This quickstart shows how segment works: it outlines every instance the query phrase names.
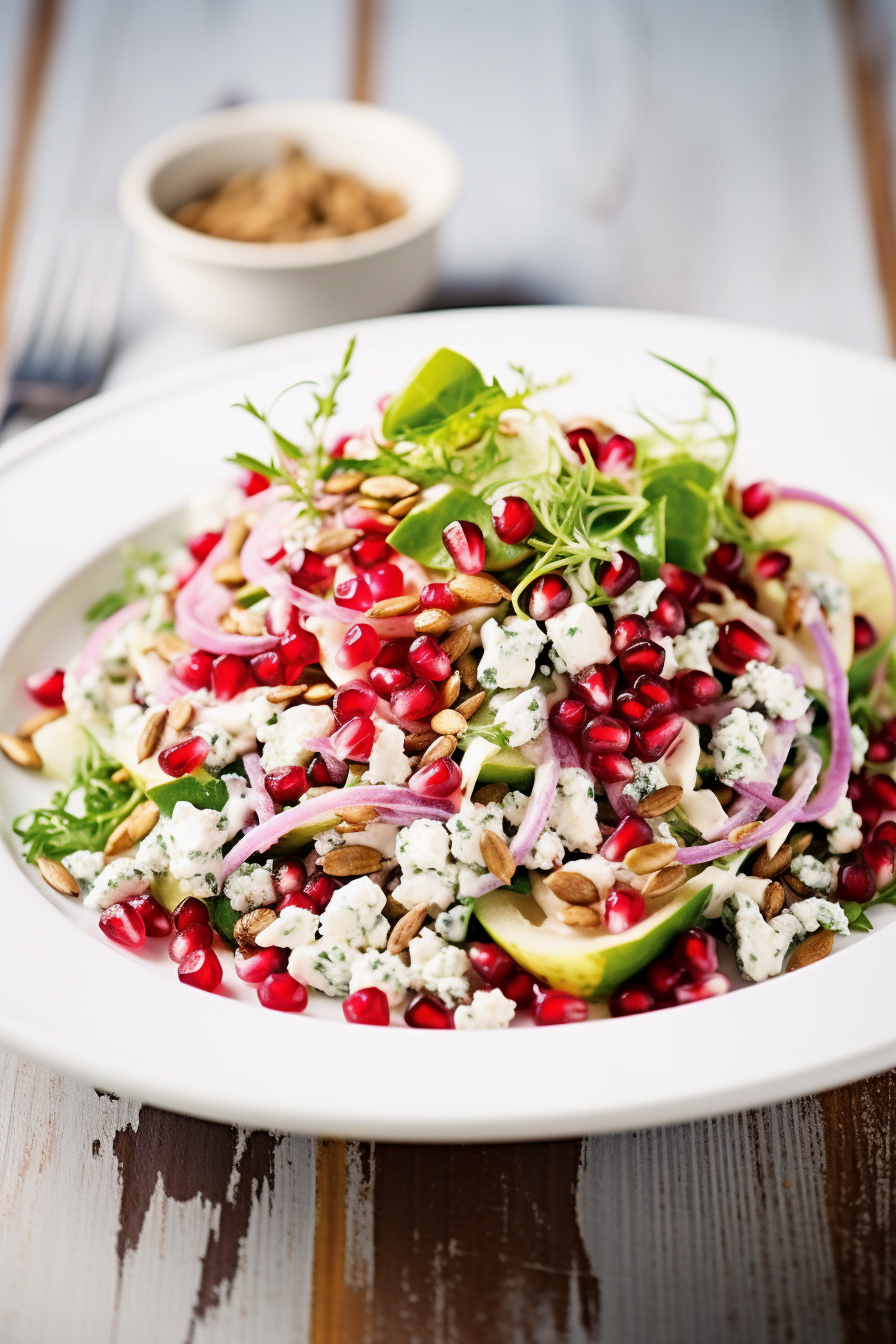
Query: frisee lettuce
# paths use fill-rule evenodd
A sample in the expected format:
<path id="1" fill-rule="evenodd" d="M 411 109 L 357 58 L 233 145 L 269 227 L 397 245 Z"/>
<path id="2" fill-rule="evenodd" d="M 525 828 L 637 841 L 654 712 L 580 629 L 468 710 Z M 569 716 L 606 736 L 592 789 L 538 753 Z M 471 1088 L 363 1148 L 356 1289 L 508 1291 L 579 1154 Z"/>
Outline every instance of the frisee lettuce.
<path id="1" fill-rule="evenodd" d="M 49 806 L 35 809 L 20 816 L 13 823 L 13 830 L 22 840 L 27 862 L 33 862 L 41 855 L 58 860 L 79 850 L 101 851 L 115 828 L 128 817 L 144 796 L 132 781 L 117 783 L 111 777 L 121 766 L 92 739 L 89 753 L 78 761 L 70 785 L 54 794 Z"/>

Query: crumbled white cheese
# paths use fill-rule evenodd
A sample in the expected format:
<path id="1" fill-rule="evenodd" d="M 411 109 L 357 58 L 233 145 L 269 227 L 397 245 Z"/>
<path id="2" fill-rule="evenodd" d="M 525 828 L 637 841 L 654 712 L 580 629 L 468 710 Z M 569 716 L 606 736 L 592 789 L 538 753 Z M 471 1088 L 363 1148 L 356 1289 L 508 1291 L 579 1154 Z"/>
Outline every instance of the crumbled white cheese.
<path id="1" fill-rule="evenodd" d="M 136 858 L 121 857 L 112 860 L 102 871 L 92 885 L 84 901 L 84 906 L 92 910 L 103 911 L 113 904 L 144 893 L 149 890 L 152 874 L 151 870 Z"/>
<path id="2" fill-rule="evenodd" d="M 348 992 L 352 969 L 361 954 L 358 949 L 333 938 L 324 938 L 303 946 L 296 947 L 289 957 L 288 971 L 296 979 L 330 996 L 344 997 Z"/>
<path id="3" fill-rule="evenodd" d="M 747 711 L 738 706 L 715 725 L 710 743 L 716 773 L 721 782 L 738 781 L 750 781 L 760 779 L 766 774 L 768 763 L 762 749 L 766 728 L 766 721 L 761 714 Z"/>
<path id="4" fill-rule="evenodd" d="M 853 723 L 850 730 L 852 753 L 851 767 L 853 772 L 858 773 L 862 768 L 864 764 L 869 745 L 869 738 L 858 724 Z"/>
<path id="5" fill-rule="evenodd" d="M 235 744 L 234 738 L 224 728 L 217 724 L 206 723 L 197 725 L 193 734 L 209 743 L 209 752 L 204 763 L 207 770 L 214 771 L 221 770 L 240 757 L 242 753 Z"/>
<path id="6" fill-rule="evenodd" d="M 258 740 L 264 744 L 260 762 L 265 770 L 307 762 L 309 753 L 305 743 L 309 738 L 329 737 L 335 728 L 335 719 L 328 706 L 296 705 L 287 709 L 278 716 L 274 724 L 264 723 L 257 727 Z"/>
<path id="7" fill-rule="evenodd" d="M 230 795 L 223 812 L 197 808 L 187 801 L 176 802 L 171 818 L 161 817 L 155 828 L 141 841 L 136 858 L 154 873 L 167 872 L 187 886 L 192 894 L 200 898 L 217 895 L 222 875 L 223 845 L 243 829 L 253 812 L 245 780 L 238 776 L 223 776 Z"/>
<path id="8" fill-rule="evenodd" d="M 424 927 L 417 936 L 412 939 L 408 949 L 411 968 L 421 968 L 430 959 L 446 948 L 446 942 L 434 932 L 432 928 Z"/>
<path id="9" fill-rule="evenodd" d="M 848 922 L 841 907 L 815 897 L 794 904 L 767 923 L 758 904 L 740 892 L 735 892 L 725 903 L 722 916 L 735 947 L 737 963 L 743 978 L 758 982 L 780 973 L 785 959 L 793 944 L 821 927 L 843 934 L 848 934 Z"/>
<path id="10" fill-rule="evenodd" d="M 386 899 L 383 890 L 366 875 L 352 880 L 336 890 L 320 918 L 321 935 L 326 939 L 333 939 L 360 949 L 385 947 L 389 934 L 389 925 L 382 913 Z"/>
<path id="11" fill-rule="evenodd" d="M 575 603 L 546 621 L 546 631 L 552 645 L 550 656 L 557 670 L 573 675 L 596 663 L 608 663 L 613 657 L 610 636 L 603 616 L 585 603 Z"/>
<path id="12" fill-rule="evenodd" d="M 836 869 L 834 860 L 824 862 L 810 855 L 803 854 L 794 858 L 791 864 L 791 872 L 801 883 L 815 890 L 826 893 L 830 892 L 834 885 Z"/>
<path id="13" fill-rule="evenodd" d="M 483 653 L 478 669 L 478 680 L 483 687 L 509 689 L 527 687 L 533 679 L 538 656 L 546 641 L 547 637 L 535 621 L 510 615 L 502 626 L 493 618 L 486 621 L 481 630 Z"/>
<path id="14" fill-rule="evenodd" d="M 651 794 L 666 786 L 666 780 L 663 774 L 655 763 L 633 759 L 632 763 L 635 771 L 633 779 L 622 789 L 623 794 L 633 799 L 636 803 L 641 801 Z"/>
<path id="15" fill-rule="evenodd" d="M 594 854 L 599 847 L 602 839 L 597 819 L 597 804 L 591 779 L 584 771 L 573 767 L 567 767 L 560 771 L 557 787 L 548 818 L 548 824 L 557 832 L 568 849 Z"/>
<path id="16" fill-rule="evenodd" d="M 449 907 L 457 897 L 458 889 L 458 865 L 448 862 L 443 870 L 425 869 L 419 872 L 405 869 L 401 879 L 392 892 L 392 898 L 406 909 L 411 909 L 415 906 L 425 902 L 432 916 Z"/>
<path id="17" fill-rule="evenodd" d="M 495 802 L 482 805 L 465 800 L 461 805 L 460 812 L 447 821 L 447 829 L 450 835 L 451 852 L 455 859 L 467 865 L 478 866 L 482 871 L 486 866 L 480 846 L 483 833 L 488 830 L 504 839 L 504 815 L 500 804 Z"/>
<path id="18" fill-rule="evenodd" d="M 469 984 L 466 977 L 470 967 L 469 958 L 460 947 L 449 945 L 438 939 L 442 947 L 420 960 L 421 953 L 418 947 L 416 961 L 414 944 L 419 942 L 419 936 L 410 943 L 411 956 L 410 985 L 412 989 L 425 991 L 436 995 L 450 1007 L 465 1000 L 469 994 Z"/>
<path id="19" fill-rule="evenodd" d="M 275 920 L 254 936 L 258 947 L 277 947 L 292 949 L 309 945 L 314 941 L 319 925 L 319 917 L 308 909 L 295 905 L 284 907 Z"/>
<path id="20" fill-rule="evenodd" d="M 272 875 L 273 860 L 269 860 L 264 864 L 245 862 L 225 880 L 222 894 L 227 897 L 233 909 L 245 914 L 249 910 L 276 904 L 277 896 L 273 888 Z"/>
<path id="21" fill-rule="evenodd" d="M 397 836 L 395 852 L 404 871 L 431 869 L 435 870 L 444 869 L 449 861 L 449 835 L 445 828 L 437 821 L 425 818 L 414 821 L 410 826 L 400 829 Z"/>
<path id="22" fill-rule="evenodd" d="M 547 708 L 544 693 L 537 687 L 531 687 L 505 704 L 501 705 L 496 714 L 494 722 L 508 733 L 508 745 L 515 748 L 524 745 L 537 737 L 544 731 L 547 721 Z"/>
<path id="23" fill-rule="evenodd" d="M 442 938 L 451 943 L 461 943 L 467 938 L 469 922 L 473 909 L 473 904 L 469 899 L 454 905 L 439 913 L 434 924 L 435 932 Z"/>
<path id="24" fill-rule="evenodd" d="M 386 995 L 390 1008 L 399 1007 L 405 998 L 410 986 L 411 972 L 399 956 L 376 950 L 370 950 L 359 957 L 352 967 L 349 989 L 351 993 L 364 988 L 374 987 L 382 990 Z"/>
<path id="25" fill-rule="evenodd" d="M 655 609 L 660 596 L 666 586 L 662 578 L 649 581 L 637 581 L 625 592 L 613 600 L 610 605 L 614 620 L 629 614 L 646 617 Z"/>
<path id="26" fill-rule="evenodd" d="M 371 784 L 402 785 L 410 777 L 412 767 L 404 752 L 404 733 L 396 724 L 382 724 L 379 728 L 372 748 L 366 773 L 366 778 Z"/>
<path id="27" fill-rule="evenodd" d="M 820 818 L 820 824 L 829 830 L 828 847 L 832 854 L 840 854 L 850 852 L 859 848 L 863 842 L 861 816 L 854 811 L 851 801 L 845 793 L 835 806 Z"/>
<path id="28" fill-rule="evenodd" d="M 713 673 L 709 660 L 709 654 L 715 646 L 718 638 L 718 627 L 713 620 L 704 620 L 692 626 L 682 634 L 674 637 L 672 643 L 674 655 L 680 669 L 696 670 Z"/>
<path id="29" fill-rule="evenodd" d="M 314 846 L 317 853 L 321 856 L 346 845 L 358 844 L 378 850 L 385 858 L 392 858 L 395 854 L 395 846 L 398 828 L 390 824 L 381 822 L 366 823 L 363 830 L 343 834 L 333 828 L 319 833 L 315 839 Z"/>
<path id="30" fill-rule="evenodd" d="M 563 862 L 565 851 L 564 845 L 557 832 L 550 827 L 545 827 L 529 852 L 523 859 L 523 863 L 526 868 L 532 870 L 548 870 L 560 866 Z"/>
<path id="31" fill-rule="evenodd" d="M 455 1010 L 454 1021 L 456 1029 L 495 1029 L 508 1027 L 516 1011 L 516 1003 L 504 995 L 500 989 L 496 988 L 489 991 L 475 990 L 470 1005 L 459 1005 Z"/>
<path id="32" fill-rule="evenodd" d="M 78 850 L 60 860 L 63 866 L 79 884 L 83 892 L 95 880 L 106 865 L 105 854 L 101 851 Z"/>
<path id="33" fill-rule="evenodd" d="M 503 798 L 501 806 L 505 817 L 511 825 L 518 827 L 522 824 L 529 802 L 529 797 L 520 791 L 509 791 Z"/>
<path id="34" fill-rule="evenodd" d="M 63 694 L 66 709 L 83 723 L 104 726 L 108 723 L 115 709 L 130 705 L 133 699 L 133 680 L 113 681 L 98 665 L 78 680 L 69 670 L 65 674 Z"/>
<path id="35" fill-rule="evenodd" d="M 825 573 L 806 570 L 804 576 L 821 606 L 831 615 L 837 614 L 848 610 L 850 603 L 849 592 L 845 585 L 839 578 Z"/>
<path id="36" fill-rule="evenodd" d="M 746 666 L 745 672 L 734 679 L 730 692 L 744 709 L 759 705 L 769 717 L 792 721 L 798 719 L 809 709 L 811 701 L 789 672 L 752 659 Z"/>

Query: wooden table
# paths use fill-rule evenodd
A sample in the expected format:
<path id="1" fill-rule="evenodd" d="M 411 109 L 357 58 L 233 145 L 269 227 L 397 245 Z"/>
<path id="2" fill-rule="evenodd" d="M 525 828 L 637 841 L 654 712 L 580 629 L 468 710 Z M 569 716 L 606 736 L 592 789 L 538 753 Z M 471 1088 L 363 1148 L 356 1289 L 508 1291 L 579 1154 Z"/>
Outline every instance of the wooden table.
<path id="1" fill-rule="evenodd" d="M 384 0 L 384 4 L 292 0 L 5 0 L 0 11 L 0 285 L 19 274 L 26 241 L 42 217 L 108 211 L 121 162 L 153 133 L 232 97 L 364 95 L 421 116 L 448 134 L 467 164 L 466 195 L 445 232 L 443 302 L 558 300 L 669 308 L 762 322 L 885 352 L 896 333 L 896 271 L 888 43 L 896 37 L 896 13 L 869 0 L 551 0 Z M 542 1144 L 424 1148 L 251 1133 L 172 1115 L 94 1090 L 0 1054 L 0 1339 L 5 1344 L 224 1344 L 243 1339 L 321 1344 L 520 1344 L 882 1341 L 895 1338 L 892 1075 L 754 1112 L 641 1133 Z M 135 274 L 128 283 L 114 383 L 215 347 L 161 315 Z"/>

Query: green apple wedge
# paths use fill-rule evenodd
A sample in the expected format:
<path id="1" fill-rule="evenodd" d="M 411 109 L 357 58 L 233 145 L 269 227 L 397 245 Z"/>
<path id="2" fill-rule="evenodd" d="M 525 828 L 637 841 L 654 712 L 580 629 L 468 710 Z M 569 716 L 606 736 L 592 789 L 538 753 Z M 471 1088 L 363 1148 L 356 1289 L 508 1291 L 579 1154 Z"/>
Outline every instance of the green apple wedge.
<path id="1" fill-rule="evenodd" d="M 561 932 L 544 927 L 548 918 L 533 896 L 514 893 L 505 887 L 480 898 L 475 902 L 475 913 L 485 929 L 520 965 L 553 987 L 591 1000 L 606 996 L 661 954 L 673 938 L 696 922 L 707 903 L 713 887 L 699 874 L 669 896 L 642 921 L 624 934 Z"/>

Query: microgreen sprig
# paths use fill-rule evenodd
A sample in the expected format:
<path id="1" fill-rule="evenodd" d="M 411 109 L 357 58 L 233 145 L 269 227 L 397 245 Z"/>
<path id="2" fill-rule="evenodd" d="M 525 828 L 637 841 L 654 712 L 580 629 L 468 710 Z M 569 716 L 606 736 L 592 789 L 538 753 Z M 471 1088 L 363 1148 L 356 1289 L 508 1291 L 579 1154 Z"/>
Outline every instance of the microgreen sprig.
<path id="1" fill-rule="evenodd" d="M 136 807 L 144 795 L 132 782 L 118 783 L 111 778 L 121 766 L 92 739 L 88 755 L 78 761 L 69 788 L 56 791 L 48 807 L 37 808 L 15 819 L 12 830 L 22 839 L 27 861 L 34 862 L 41 856 L 58 859 L 80 850 L 101 851 L 113 831 Z"/>

